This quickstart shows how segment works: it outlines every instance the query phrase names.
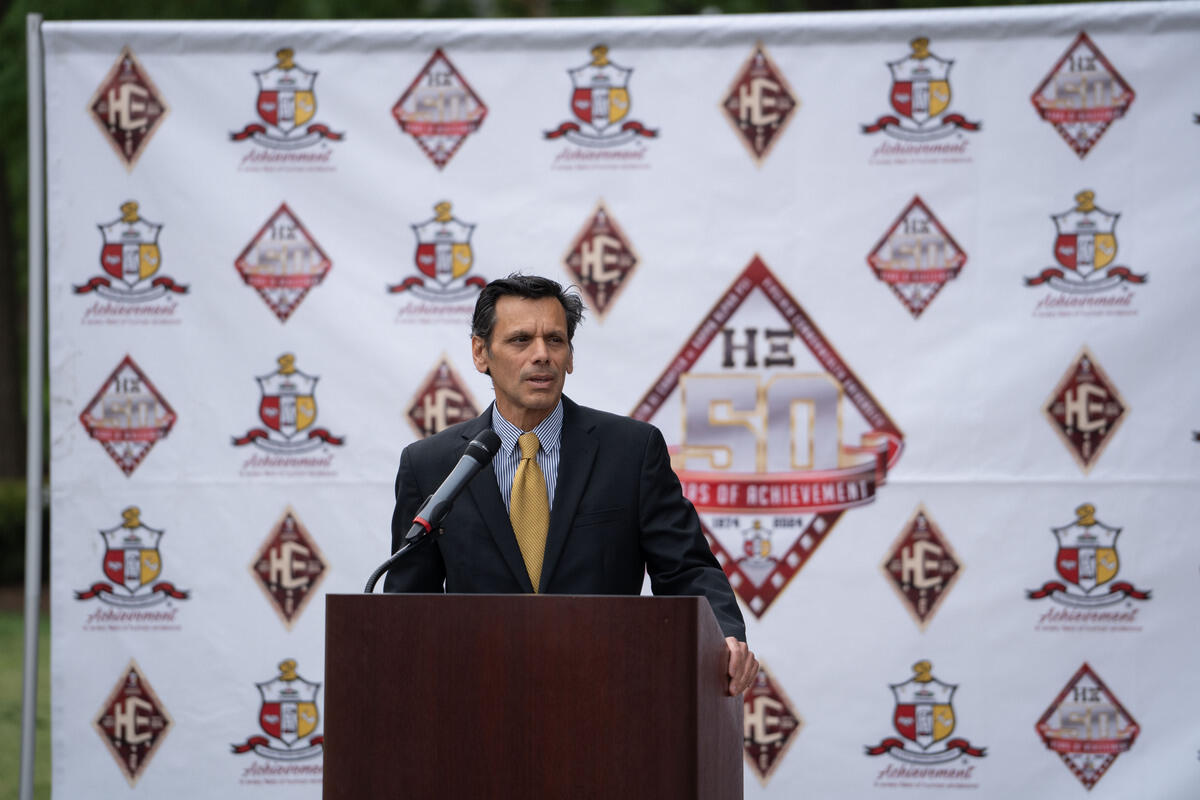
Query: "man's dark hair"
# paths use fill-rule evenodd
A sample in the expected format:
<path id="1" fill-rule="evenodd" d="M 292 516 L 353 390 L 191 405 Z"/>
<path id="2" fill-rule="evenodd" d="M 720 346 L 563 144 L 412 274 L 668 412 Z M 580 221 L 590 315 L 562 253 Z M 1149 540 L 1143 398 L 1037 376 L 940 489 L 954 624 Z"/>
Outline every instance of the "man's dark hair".
<path id="1" fill-rule="evenodd" d="M 478 336 L 489 344 L 496 320 L 496 303 L 502 296 L 515 296 L 525 299 L 539 299 L 551 296 L 559 301 L 565 312 L 568 342 L 572 340 L 576 328 L 583 318 L 583 303 L 578 294 L 550 279 L 538 276 L 528 276 L 514 273 L 504 278 L 493 280 L 482 289 L 476 303 L 472 320 L 472 336 Z"/>

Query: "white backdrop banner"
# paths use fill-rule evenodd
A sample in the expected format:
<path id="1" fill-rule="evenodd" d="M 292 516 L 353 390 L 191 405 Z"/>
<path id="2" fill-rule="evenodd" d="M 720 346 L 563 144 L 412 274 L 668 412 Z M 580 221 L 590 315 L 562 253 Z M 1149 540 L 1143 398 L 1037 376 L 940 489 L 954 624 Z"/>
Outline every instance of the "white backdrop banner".
<path id="1" fill-rule="evenodd" d="M 745 698 L 745 792 L 752 797 L 1035 797 L 1194 798 L 1199 785 L 1200 545 L 1192 518 L 1200 504 L 1199 270 L 1200 92 L 1186 70 L 1200 50 L 1200 3 L 1170 2 L 890 13 L 531 21 L 45 23 L 51 396 L 53 785 L 55 797 L 319 797 L 323 746 L 324 594 L 356 591 L 388 552 L 393 474 L 405 444 L 485 410 L 493 391 L 469 360 L 468 318 L 480 285 L 517 270 L 578 285 L 588 307 L 566 392 L 576 401 L 652 422 L 664 432 L 676 469 L 737 592 L 764 672 Z"/>

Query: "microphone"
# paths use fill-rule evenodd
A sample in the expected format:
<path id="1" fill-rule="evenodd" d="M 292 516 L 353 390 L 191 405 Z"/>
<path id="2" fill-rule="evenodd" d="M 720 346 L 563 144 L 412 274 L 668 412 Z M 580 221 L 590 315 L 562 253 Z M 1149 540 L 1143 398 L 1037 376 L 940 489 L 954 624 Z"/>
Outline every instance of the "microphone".
<path id="1" fill-rule="evenodd" d="M 472 478 L 493 459 L 501 444 L 500 438 L 492 429 L 487 429 L 469 443 L 457 464 L 437 489 L 422 505 L 417 512 L 411 529 L 405 537 L 405 542 L 413 542 L 419 537 L 430 532 L 439 525 L 451 508 L 454 500 Z"/>
<path id="2" fill-rule="evenodd" d="M 391 568 L 409 550 L 416 546 L 439 525 L 449 511 L 454 500 L 472 478 L 492 460 L 501 445 L 500 437 L 490 429 L 486 429 L 470 442 L 458 463 L 433 494 L 429 496 L 419 509 L 410 530 L 405 536 L 403 545 L 372 573 L 363 592 L 371 595 L 379 578 Z"/>

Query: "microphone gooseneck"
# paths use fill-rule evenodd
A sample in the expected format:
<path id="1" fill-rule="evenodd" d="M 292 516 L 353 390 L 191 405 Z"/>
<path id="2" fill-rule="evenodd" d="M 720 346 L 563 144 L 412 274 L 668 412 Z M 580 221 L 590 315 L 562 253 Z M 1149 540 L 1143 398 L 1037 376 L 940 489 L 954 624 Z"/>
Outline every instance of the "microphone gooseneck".
<path id="1" fill-rule="evenodd" d="M 414 547 L 439 526 L 451 508 L 454 500 L 474 476 L 493 459 L 501 444 L 499 436 L 490 429 L 486 429 L 469 442 L 461 458 L 434 493 L 427 498 L 415 515 L 412 526 L 405 536 L 403 545 L 372 573 L 364 589 L 364 593 L 372 593 L 377 580 L 392 567 L 407 551 Z"/>

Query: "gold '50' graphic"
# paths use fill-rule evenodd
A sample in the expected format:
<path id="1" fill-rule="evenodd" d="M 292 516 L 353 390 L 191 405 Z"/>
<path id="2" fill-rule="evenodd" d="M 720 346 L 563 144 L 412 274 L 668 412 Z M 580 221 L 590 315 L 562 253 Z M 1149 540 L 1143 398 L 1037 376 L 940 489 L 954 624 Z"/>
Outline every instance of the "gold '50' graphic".
<path id="1" fill-rule="evenodd" d="M 728 471 L 732 473 L 759 473 L 838 469 L 850 465 L 841 444 L 843 428 L 842 409 L 843 389 L 832 377 L 824 373 L 777 374 L 763 380 L 758 375 L 684 374 L 680 381 L 683 410 L 683 442 L 674 467 L 684 471 Z"/>

